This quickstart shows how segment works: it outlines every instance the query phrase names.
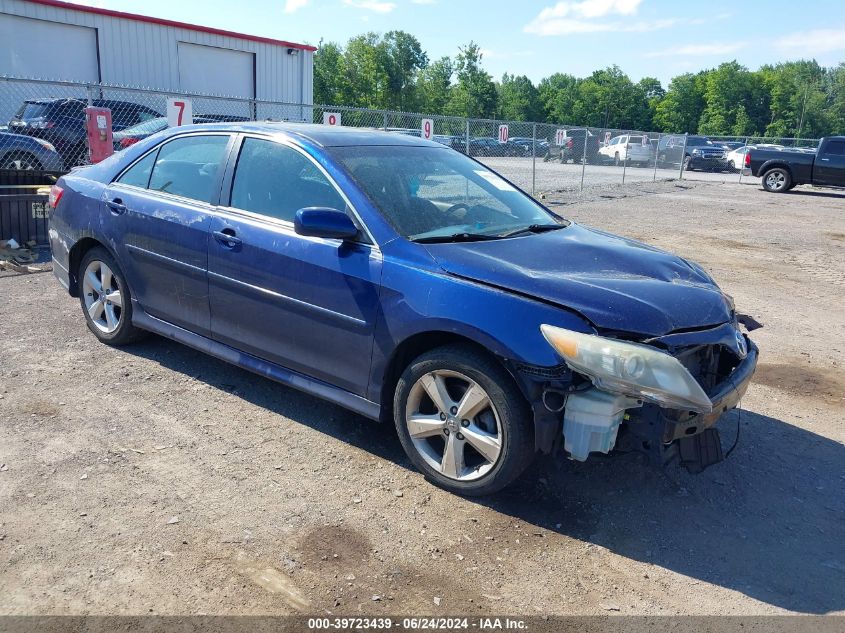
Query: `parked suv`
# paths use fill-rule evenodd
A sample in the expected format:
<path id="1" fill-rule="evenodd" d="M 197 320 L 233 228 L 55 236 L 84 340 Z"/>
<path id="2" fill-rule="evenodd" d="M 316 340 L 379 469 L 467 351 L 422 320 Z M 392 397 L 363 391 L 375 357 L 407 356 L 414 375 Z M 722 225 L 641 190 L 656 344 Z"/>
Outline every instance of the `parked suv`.
<path id="1" fill-rule="evenodd" d="M 602 146 L 599 150 L 599 154 L 607 160 L 612 161 L 615 165 L 619 165 L 624 162 L 628 164 L 636 163 L 642 166 L 648 164 L 651 160 L 652 155 L 650 143 L 643 144 L 643 135 L 621 135 L 611 139 L 607 145 Z"/>
<path id="2" fill-rule="evenodd" d="M 87 151 L 84 108 L 88 105 L 86 101 L 77 99 L 58 98 L 25 100 L 8 124 L 9 132 L 41 138 L 51 143 L 62 157 L 65 166 L 69 168 L 87 162 Z M 112 131 L 119 131 L 125 128 L 162 115 L 149 107 L 135 103 L 112 100 L 94 99 L 92 106 L 110 108 L 112 115 Z"/>
<path id="3" fill-rule="evenodd" d="M 756 367 L 757 349 L 742 329 L 732 300 L 699 265 L 650 246 L 563 220 L 484 165 L 438 143 L 406 135 L 331 126 L 267 123 L 185 125 L 142 140 L 100 163 L 68 173 L 52 188 L 51 243 L 55 276 L 79 302 L 89 330 L 103 343 L 122 346 L 149 330 L 394 427 L 411 462 L 436 484 L 460 494 L 490 494 L 517 478 L 537 453 L 561 452 L 578 461 L 615 448 L 643 451 L 659 465 L 677 456 L 694 471 L 723 459 L 715 423 L 743 397 Z"/>
<path id="4" fill-rule="evenodd" d="M 696 169 L 719 171 L 730 171 L 731 167 L 728 161 L 726 148 L 715 144 L 704 136 L 667 135 L 660 138 L 658 145 L 657 159 L 659 167 L 668 167 L 679 166 L 683 161 L 683 167 L 685 171 Z"/>

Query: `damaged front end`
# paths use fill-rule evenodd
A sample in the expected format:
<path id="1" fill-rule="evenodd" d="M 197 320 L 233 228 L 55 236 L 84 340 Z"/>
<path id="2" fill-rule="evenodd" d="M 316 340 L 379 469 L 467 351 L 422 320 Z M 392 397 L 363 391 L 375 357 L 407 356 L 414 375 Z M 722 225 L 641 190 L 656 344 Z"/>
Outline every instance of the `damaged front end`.
<path id="1" fill-rule="evenodd" d="M 564 381 L 547 380 L 543 385 L 542 408 L 535 404 L 539 434 L 552 425 L 563 438 L 563 447 L 572 460 L 585 461 L 591 452 L 607 453 L 613 449 L 643 451 L 654 463 L 664 464 L 677 457 L 690 471 L 697 472 L 723 459 L 716 423 L 725 412 L 736 407 L 746 390 L 756 368 L 758 349 L 740 329 L 736 321 L 708 329 L 673 333 L 636 342 L 571 331 L 548 325 L 541 326 L 543 336 L 562 358 L 569 372 Z"/>

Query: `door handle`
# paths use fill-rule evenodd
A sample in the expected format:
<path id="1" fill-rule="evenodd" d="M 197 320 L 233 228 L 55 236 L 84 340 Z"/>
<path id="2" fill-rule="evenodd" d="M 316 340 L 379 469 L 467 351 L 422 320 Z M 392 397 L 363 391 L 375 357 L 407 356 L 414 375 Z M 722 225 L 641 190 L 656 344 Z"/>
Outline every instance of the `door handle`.
<path id="1" fill-rule="evenodd" d="M 122 214 L 127 211 L 127 208 L 120 198 L 115 198 L 106 202 L 107 206 L 109 207 L 110 211 L 113 215 L 118 215 Z"/>
<path id="2" fill-rule="evenodd" d="M 242 240 L 236 236 L 234 229 L 227 228 L 220 231 L 213 231 L 213 235 L 218 242 L 227 247 L 232 248 L 241 244 L 242 244 Z"/>
<path id="3" fill-rule="evenodd" d="M 830 161 L 830 158 L 820 158 L 821 161 Z"/>

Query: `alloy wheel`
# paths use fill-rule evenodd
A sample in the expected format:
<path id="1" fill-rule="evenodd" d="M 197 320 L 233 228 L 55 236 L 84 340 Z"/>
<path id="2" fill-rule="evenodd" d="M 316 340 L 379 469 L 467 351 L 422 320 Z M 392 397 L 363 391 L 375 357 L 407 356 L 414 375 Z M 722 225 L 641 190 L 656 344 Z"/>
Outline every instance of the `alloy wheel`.
<path id="1" fill-rule="evenodd" d="M 113 333 L 120 325 L 123 312 L 123 293 L 117 278 L 107 264 L 98 260 L 92 260 L 86 268 L 82 282 L 85 307 L 92 323 L 101 331 L 107 334 Z"/>
<path id="2" fill-rule="evenodd" d="M 786 183 L 786 178 L 785 174 L 779 171 L 771 171 L 766 177 L 766 183 L 768 187 L 772 190 L 777 191 L 783 189 Z"/>
<path id="3" fill-rule="evenodd" d="M 405 422 L 414 447 L 429 466 L 444 476 L 457 481 L 470 481 L 480 478 L 492 470 L 498 462 L 502 453 L 502 426 L 499 415 L 488 394 L 479 384 L 459 372 L 448 370 L 435 370 L 420 377 L 410 390 L 406 406 Z"/>

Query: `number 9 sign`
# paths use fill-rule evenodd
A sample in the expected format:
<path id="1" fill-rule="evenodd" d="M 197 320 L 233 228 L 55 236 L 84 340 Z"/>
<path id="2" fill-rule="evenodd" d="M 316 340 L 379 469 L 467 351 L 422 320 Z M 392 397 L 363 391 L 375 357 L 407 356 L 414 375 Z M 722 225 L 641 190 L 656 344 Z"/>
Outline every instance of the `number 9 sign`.
<path id="1" fill-rule="evenodd" d="M 421 130 L 422 138 L 429 140 L 432 138 L 433 132 L 433 120 L 429 119 L 422 119 L 421 124 Z"/>

